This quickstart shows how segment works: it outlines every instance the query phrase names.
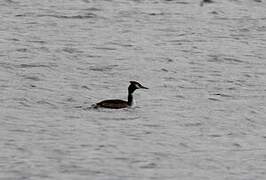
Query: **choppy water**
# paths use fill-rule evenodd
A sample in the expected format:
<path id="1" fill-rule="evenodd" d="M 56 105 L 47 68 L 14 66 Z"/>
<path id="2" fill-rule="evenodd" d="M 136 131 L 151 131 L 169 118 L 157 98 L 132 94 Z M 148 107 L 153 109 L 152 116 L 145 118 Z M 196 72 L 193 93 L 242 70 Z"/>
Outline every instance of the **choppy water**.
<path id="1" fill-rule="evenodd" d="M 200 2 L 191 0 L 127 0 L 75 0 L 54 1 L 48 0 L 37 1 L 33 0 L 1 0 L 0 5 L 0 103 L 0 180 L 42 179 L 111 180 L 167 179 L 212 180 L 216 179 L 239 180 L 264 180 L 266 176 L 266 15 L 266 2 L 249 0 L 226 0 L 200 6 Z M 128 80 L 136 80 L 151 89 L 143 91 L 139 90 L 135 93 L 136 104 L 132 109 L 122 110 L 92 110 L 87 108 L 92 104 L 103 99 L 112 98 L 127 98 Z"/>

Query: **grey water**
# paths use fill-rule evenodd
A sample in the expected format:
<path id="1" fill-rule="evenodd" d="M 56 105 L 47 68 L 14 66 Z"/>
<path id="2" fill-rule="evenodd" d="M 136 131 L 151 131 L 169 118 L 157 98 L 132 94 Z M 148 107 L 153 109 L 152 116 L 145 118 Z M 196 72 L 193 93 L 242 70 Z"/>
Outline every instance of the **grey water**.
<path id="1" fill-rule="evenodd" d="M 0 180 L 7 180 L 75 180 L 177 180 L 266 180 L 266 1 L 242 0 L 226 0 L 200 5 L 201 1 L 187 0 L 67 0 L 61 1 L 41 0 L 0 0 L 0 170 Z M 129 80 L 135 80 L 148 87 L 148 90 L 137 90 L 134 94 L 135 105 L 131 108 L 118 110 L 102 109 L 97 110 L 88 108 L 93 104 L 104 99 L 117 98 L 126 99 Z"/>

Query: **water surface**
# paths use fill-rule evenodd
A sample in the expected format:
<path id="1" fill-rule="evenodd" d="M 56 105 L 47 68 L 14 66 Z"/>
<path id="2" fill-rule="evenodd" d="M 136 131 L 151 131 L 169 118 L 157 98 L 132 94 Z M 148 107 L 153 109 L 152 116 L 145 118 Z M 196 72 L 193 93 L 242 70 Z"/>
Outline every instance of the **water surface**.
<path id="1" fill-rule="evenodd" d="M 266 107 L 266 2 L 247 0 L 224 0 L 201 6 L 199 1 L 159 0 L 103 0 L 99 1 L 89 0 L 65 1 L 1 0 L 0 5 L 1 24 L 0 31 L 0 85 L 1 89 L 0 138 L 0 179 L 6 180 L 23 179 L 73 179 L 77 180 L 94 179 L 100 180 L 195 179 L 262 180 L 266 178 Z M 129 80 L 137 80 L 150 90 L 138 90 L 135 94 L 135 107 L 123 110 L 93 110 L 88 108 L 94 103 L 104 99 L 113 98 L 126 99 Z"/>

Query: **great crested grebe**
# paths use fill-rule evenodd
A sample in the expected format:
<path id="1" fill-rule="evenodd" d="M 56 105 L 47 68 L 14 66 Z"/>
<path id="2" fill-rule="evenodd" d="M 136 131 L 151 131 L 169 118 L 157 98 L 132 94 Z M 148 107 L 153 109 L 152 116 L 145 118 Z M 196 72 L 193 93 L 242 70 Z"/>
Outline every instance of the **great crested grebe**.
<path id="1" fill-rule="evenodd" d="M 100 102 L 95 104 L 94 107 L 95 108 L 110 108 L 115 109 L 126 108 L 132 106 L 133 102 L 133 92 L 137 89 L 148 89 L 148 88 L 143 86 L 139 83 L 135 81 L 130 81 L 130 84 L 128 88 L 128 101 L 120 100 L 121 99 L 116 99 L 104 100 Z"/>

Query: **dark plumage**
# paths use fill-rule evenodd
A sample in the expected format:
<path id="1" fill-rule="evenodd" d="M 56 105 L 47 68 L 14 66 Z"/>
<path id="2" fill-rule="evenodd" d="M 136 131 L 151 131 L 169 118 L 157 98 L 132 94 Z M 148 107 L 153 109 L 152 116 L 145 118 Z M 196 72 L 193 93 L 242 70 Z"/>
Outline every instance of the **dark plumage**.
<path id="1" fill-rule="evenodd" d="M 139 83 L 135 81 L 130 81 L 130 84 L 128 88 L 128 101 L 121 100 L 117 99 L 105 100 L 98 103 L 93 107 L 98 108 L 110 108 L 115 109 L 126 108 L 132 106 L 133 102 L 133 94 L 136 89 L 148 89 L 148 88 L 143 86 Z"/>

